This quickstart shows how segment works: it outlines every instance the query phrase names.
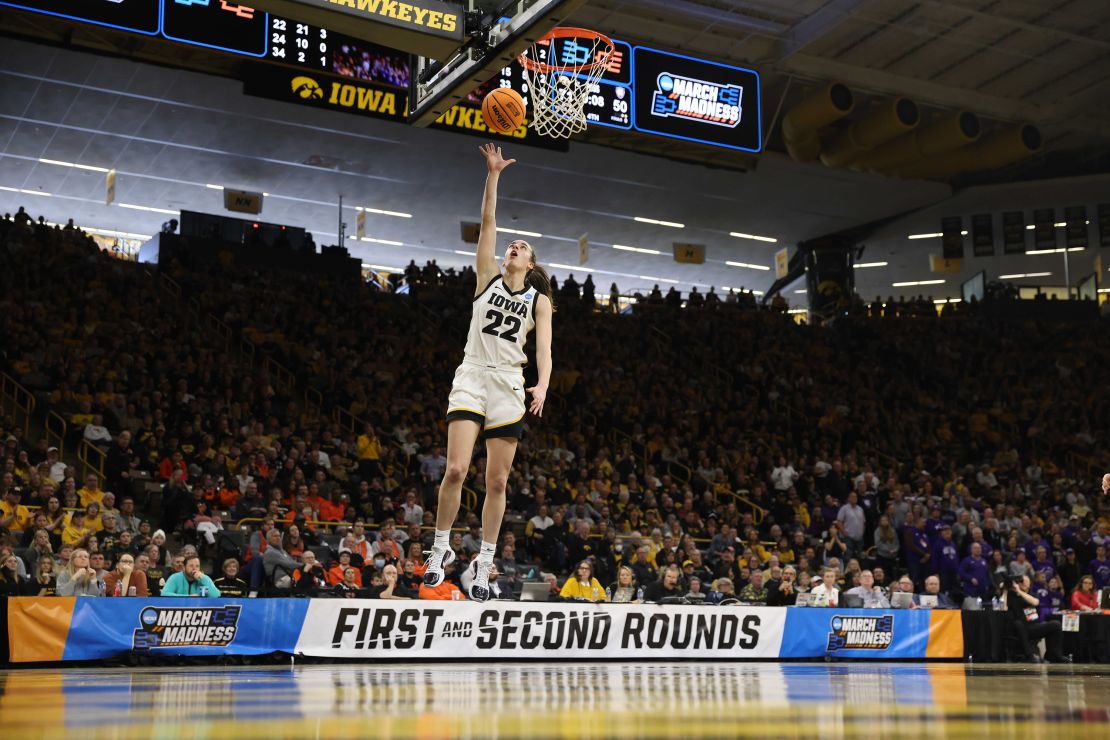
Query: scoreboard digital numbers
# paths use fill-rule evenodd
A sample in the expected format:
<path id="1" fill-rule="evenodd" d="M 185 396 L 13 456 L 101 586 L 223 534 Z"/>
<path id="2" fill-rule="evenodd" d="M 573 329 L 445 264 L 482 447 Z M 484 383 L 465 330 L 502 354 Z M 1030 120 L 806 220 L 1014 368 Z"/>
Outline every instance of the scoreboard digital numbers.
<path id="1" fill-rule="evenodd" d="M 629 130 L 632 126 L 631 55 L 632 47 L 627 43 L 613 39 L 614 51 L 600 79 L 591 85 L 584 108 L 584 113 L 589 125 L 599 125 Z M 511 88 L 525 96 L 530 106 L 528 82 L 524 68 L 516 61 L 509 66 L 502 68 L 499 75 L 468 97 L 469 102 L 478 104 L 493 87 Z M 557 45 L 553 53 L 567 64 L 582 61 L 576 58 L 563 56 L 572 52 Z M 551 52 L 550 46 L 538 46 L 538 62 L 547 63 Z M 564 40 L 560 38 L 560 42 L 569 41 L 568 47 L 574 44 L 574 39 Z M 577 76 L 585 80 L 585 74 Z"/>
<path id="2" fill-rule="evenodd" d="M 332 66 L 332 48 L 328 30 L 301 22 L 289 20 L 275 16 L 269 16 L 269 58 L 277 62 L 292 63 L 323 70 L 330 70 Z"/>

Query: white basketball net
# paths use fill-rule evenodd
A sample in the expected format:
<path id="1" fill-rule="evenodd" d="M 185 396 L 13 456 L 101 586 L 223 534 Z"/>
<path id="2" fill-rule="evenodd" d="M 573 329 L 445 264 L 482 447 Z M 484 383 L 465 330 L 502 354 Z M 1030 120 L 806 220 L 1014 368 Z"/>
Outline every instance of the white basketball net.
<path id="1" fill-rule="evenodd" d="M 597 82 L 604 72 L 613 51 L 612 44 L 602 37 L 542 40 L 521 55 L 540 65 L 538 70 L 524 64 L 532 115 L 531 128 L 541 135 L 557 138 L 567 138 L 586 129 L 587 121 L 584 109 L 591 91 L 596 91 Z M 579 66 L 578 72 L 551 69 L 552 66 Z M 560 60 L 548 58 L 557 51 L 565 57 L 570 53 L 573 58 Z"/>

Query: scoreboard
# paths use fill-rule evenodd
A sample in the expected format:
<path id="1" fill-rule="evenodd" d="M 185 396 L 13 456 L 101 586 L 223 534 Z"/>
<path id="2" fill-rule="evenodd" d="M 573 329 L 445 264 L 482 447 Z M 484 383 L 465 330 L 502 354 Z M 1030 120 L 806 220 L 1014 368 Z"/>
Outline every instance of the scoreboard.
<path id="1" fill-rule="evenodd" d="M 410 71 L 410 55 L 319 26 L 255 9 L 251 4 L 224 0 L 0 0 L 0 6 L 12 7 L 210 49 L 272 63 L 404 90 L 407 96 Z M 584 111 L 589 125 L 604 126 L 753 152 L 761 151 L 759 77 L 754 71 L 628 44 L 614 38 L 614 52 L 602 76 L 589 89 Z M 477 107 L 486 93 L 495 87 L 513 88 L 527 97 L 528 85 L 524 69 L 515 61 L 466 98 L 467 106 Z M 559 47 L 539 47 L 540 58 L 547 54 L 560 55 Z M 250 84 L 252 72 L 247 69 L 243 82 Z"/>

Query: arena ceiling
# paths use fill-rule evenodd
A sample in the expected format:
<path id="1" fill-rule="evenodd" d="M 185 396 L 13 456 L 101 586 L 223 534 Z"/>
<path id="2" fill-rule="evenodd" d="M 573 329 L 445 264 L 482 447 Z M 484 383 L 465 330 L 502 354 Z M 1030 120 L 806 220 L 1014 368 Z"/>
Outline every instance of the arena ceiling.
<path id="1" fill-rule="evenodd" d="M 516 152 L 521 164 L 504 182 L 500 215 L 504 227 L 536 232 L 543 260 L 594 273 L 601 287 L 646 288 L 651 283 L 765 289 L 774 281 L 772 268 L 774 251 L 815 236 L 906 213 L 868 239 L 863 261 L 887 264 L 856 271 L 862 294 L 957 294 L 960 281 L 982 268 L 990 275 L 1049 272 L 1036 283 L 1064 284 L 1059 255 L 967 259 L 961 274 L 932 275 L 927 256 L 940 251 L 939 239 L 909 240 L 908 235 L 939 231 L 939 217 L 995 209 L 1069 205 L 1110 191 L 1105 172 L 1110 134 L 1110 110 L 1098 103 L 1110 80 L 1110 5 L 1098 0 L 1065 2 L 922 0 L 787 0 L 772 2 L 714 2 L 710 0 L 591 0 L 573 21 L 628 39 L 754 67 L 763 74 L 767 149 L 761 156 L 734 156 L 642 136 L 617 140 L 600 128 L 566 154 L 530 149 Z M 470 138 L 245 97 L 234 80 L 119 59 L 73 51 L 55 37 L 49 46 L 9 40 L 0 53 L 0 207 L 7 211 L 22 202 L 58 221 L 70 215 L 89 226 L 150 235 L 179 208 L 221 213 L 220 184 L 268 192 L 262 219 L 305 225 L 324 243 L 338 232 L 336 200 L 412 217 L 370 212 L 366 234 L 380 241 L 347 243 L 364 262 L 388 268 L 435 257 L 441 266 L 465 264 L 473 247 L 459 239 L 459 221 L 476 220 L 481 169 Z M 910 181 L 793 161 L 783 152 L 777 126 L 767 126 L 819 84 L 832 79 L 848 84 L 866 104 L 895 95 L 910 96 L 929 112 L 966 109 L 993 123 L 1032 122 L 1045 134 L 1043 153 L 996 171 L 965 176 L 952 182 Z M 707 245 L 706 265 L 679 265 L 669 257 L 673 241 Z M 118 205 L 103 206 L 103 172 L 64 164 L 119 170 Z M 196 57 L 173 62 L 224 74 L 221 59 Z M 592 245 L 588 263 L 579 268 L 577 238 L 585 233 Z M 1094 255 L 1090 251 L 1072 257 L 1072 283 Z M 638 216 L 684 224 L 682 229 L 637 221 Z M 926 289 L 893 283 L 945 279 Z M 344 219 L 353 233 L 356 212 L 346 209 Z M 1064 184 L 1041 178 L 1081 174 Z M 733 233 L 769 237 L 775 243 L 736 237 Z"/>

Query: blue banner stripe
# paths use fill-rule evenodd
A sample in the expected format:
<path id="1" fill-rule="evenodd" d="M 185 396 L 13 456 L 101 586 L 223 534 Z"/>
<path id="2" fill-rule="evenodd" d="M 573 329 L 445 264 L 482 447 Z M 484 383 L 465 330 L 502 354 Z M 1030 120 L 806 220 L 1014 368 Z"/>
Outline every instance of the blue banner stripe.
<path id="1" fill-rule="evenodd" d="M 929 640 L 930 610 L 890 610 L 815 608 L 789 608 L 780 653 L 781 658 L 834 657 L 881 659 L 925 658 Z"/>

